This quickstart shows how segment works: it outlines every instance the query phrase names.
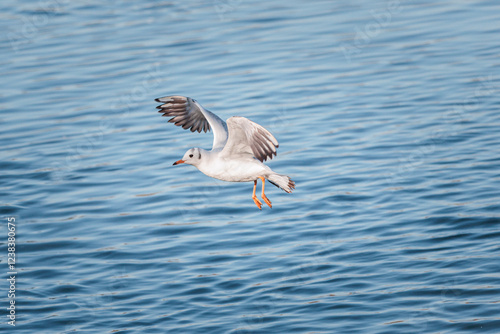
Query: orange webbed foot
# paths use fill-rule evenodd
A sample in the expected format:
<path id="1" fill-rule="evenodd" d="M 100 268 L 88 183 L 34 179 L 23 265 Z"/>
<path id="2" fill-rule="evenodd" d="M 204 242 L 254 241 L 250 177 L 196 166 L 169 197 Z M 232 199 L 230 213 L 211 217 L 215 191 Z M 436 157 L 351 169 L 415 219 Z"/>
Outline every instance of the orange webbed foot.
<path id="1" fill-rule="evenodd" d="M 262 193 L 262 198 L 269 207 L 272 208 L 272 205 L 270 200 L 268 199 L 264 193 Z"/>
<path id="2" fill-rule="evenodd" d="M 256 197 L 258 196 L 253 196 L 252 198 L 257 206 L 261 211 L 262 208 L 262 202 Z"/>

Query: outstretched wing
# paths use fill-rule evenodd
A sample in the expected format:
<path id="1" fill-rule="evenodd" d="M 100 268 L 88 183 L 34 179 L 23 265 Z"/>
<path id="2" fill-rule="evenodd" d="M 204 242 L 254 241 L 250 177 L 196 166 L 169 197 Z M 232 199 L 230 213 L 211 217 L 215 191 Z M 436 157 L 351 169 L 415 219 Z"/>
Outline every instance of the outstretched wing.
<path id="1" fill-rule="evenodd" d="M 213 149 L 222 149 L 226 143 L 228 136 L 227 126 L 225 122 L 216 115 L 205 109 L 195 100 L 191 98 L 182 96 L 168 96 L 154 100 L 163 104 L 157 107 L 162 116 L 171 116 L 170 122 L 185 129 L 189 129 L 193 132 L 209 131 L 212 129 L 214 134 Z"/>
<path id="2" fill-rule="evenodd" d="M 253 122 L 246 118 L 245 117 L 234 117 L 228 118 L 227 123 L 229 135 L 227 142 L 221 153 L 222 156 L 230 156 L 245 155 L 254 157 L 262 162 L 272 158 L 277 155 L 276 150 L 279 146 L 278 142 L 274 136 L 267 130 L 258 124 Z"/>

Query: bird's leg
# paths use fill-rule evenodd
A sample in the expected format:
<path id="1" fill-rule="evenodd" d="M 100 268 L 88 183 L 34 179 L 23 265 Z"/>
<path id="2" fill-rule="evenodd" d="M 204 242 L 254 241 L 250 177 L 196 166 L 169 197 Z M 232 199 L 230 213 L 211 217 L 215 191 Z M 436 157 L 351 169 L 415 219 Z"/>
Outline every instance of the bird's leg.
<path id="1" fill-rule="evenodd" d="M 266 196 L 264 192 L 265 184 L 265 178 L 263 177 L 259 177 L 262 181 L 262 198 L 271 209 L 272 207 L 271 202 Z"/>
<path id="2" fill-rule="evenodd" d="M 254 180 L 254 185 L 252 198 L 259 209 L 261 209 L 262 204 L 258 198 L 257 197 L 255 193 L 256 192 L 257 180 Z"/>

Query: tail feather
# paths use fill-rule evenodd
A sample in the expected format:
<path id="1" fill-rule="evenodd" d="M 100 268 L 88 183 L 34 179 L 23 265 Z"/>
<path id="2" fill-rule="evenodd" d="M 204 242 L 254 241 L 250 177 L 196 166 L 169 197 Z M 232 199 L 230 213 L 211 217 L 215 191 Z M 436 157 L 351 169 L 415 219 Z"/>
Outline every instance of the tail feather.
<path id="1" fill-rule="evenodd" d="M 295 187 L 295 182 L 291 180 L 288 176 L 277 174 L 273 174 L 267 177 L 267 178 L 269 182 L 283 190 L 288 193 L 291 193 Z"/>

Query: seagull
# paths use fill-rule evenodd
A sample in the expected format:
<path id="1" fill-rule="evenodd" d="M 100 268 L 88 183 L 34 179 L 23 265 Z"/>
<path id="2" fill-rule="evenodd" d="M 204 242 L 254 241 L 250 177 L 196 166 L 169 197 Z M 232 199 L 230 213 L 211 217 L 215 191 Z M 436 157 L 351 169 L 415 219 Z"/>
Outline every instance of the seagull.
<path id="1" fill-rule="evenodd" d="M 295 187 L 295 183 L 287 176 L 276 173 L 263 162 L 276 156 L 276 150 L 279 146 L 277 140 L 270 132 L 260 125 L 244 117 L 234 116 L 224 121 L 216 115 L 205 108 L 195 100 L 189 97 L 181 96 L 165 96 L 154 100 L 162 104 L 156 107 L 163 116 L 172 117 L 169 122 L 193 132 L 206 132 L 212 130 L 214 135 L 212 150 L 208 151 L 201 148 L 191 148 L 184 154 L 183 158 L 173 163 L 173 165 L 186 164 L 192 165 L 209 177 L 231 182 L 254 182 L 252 198 L 258 208 L 262 210 L 262 203 L 256 196 L 257 179 L 262 180 L 262 191 L 261 196 L 267 205 L 272 208 L 271 202 L 264 193 L 266 179 L 272 184 L 290 194 Z"/>

